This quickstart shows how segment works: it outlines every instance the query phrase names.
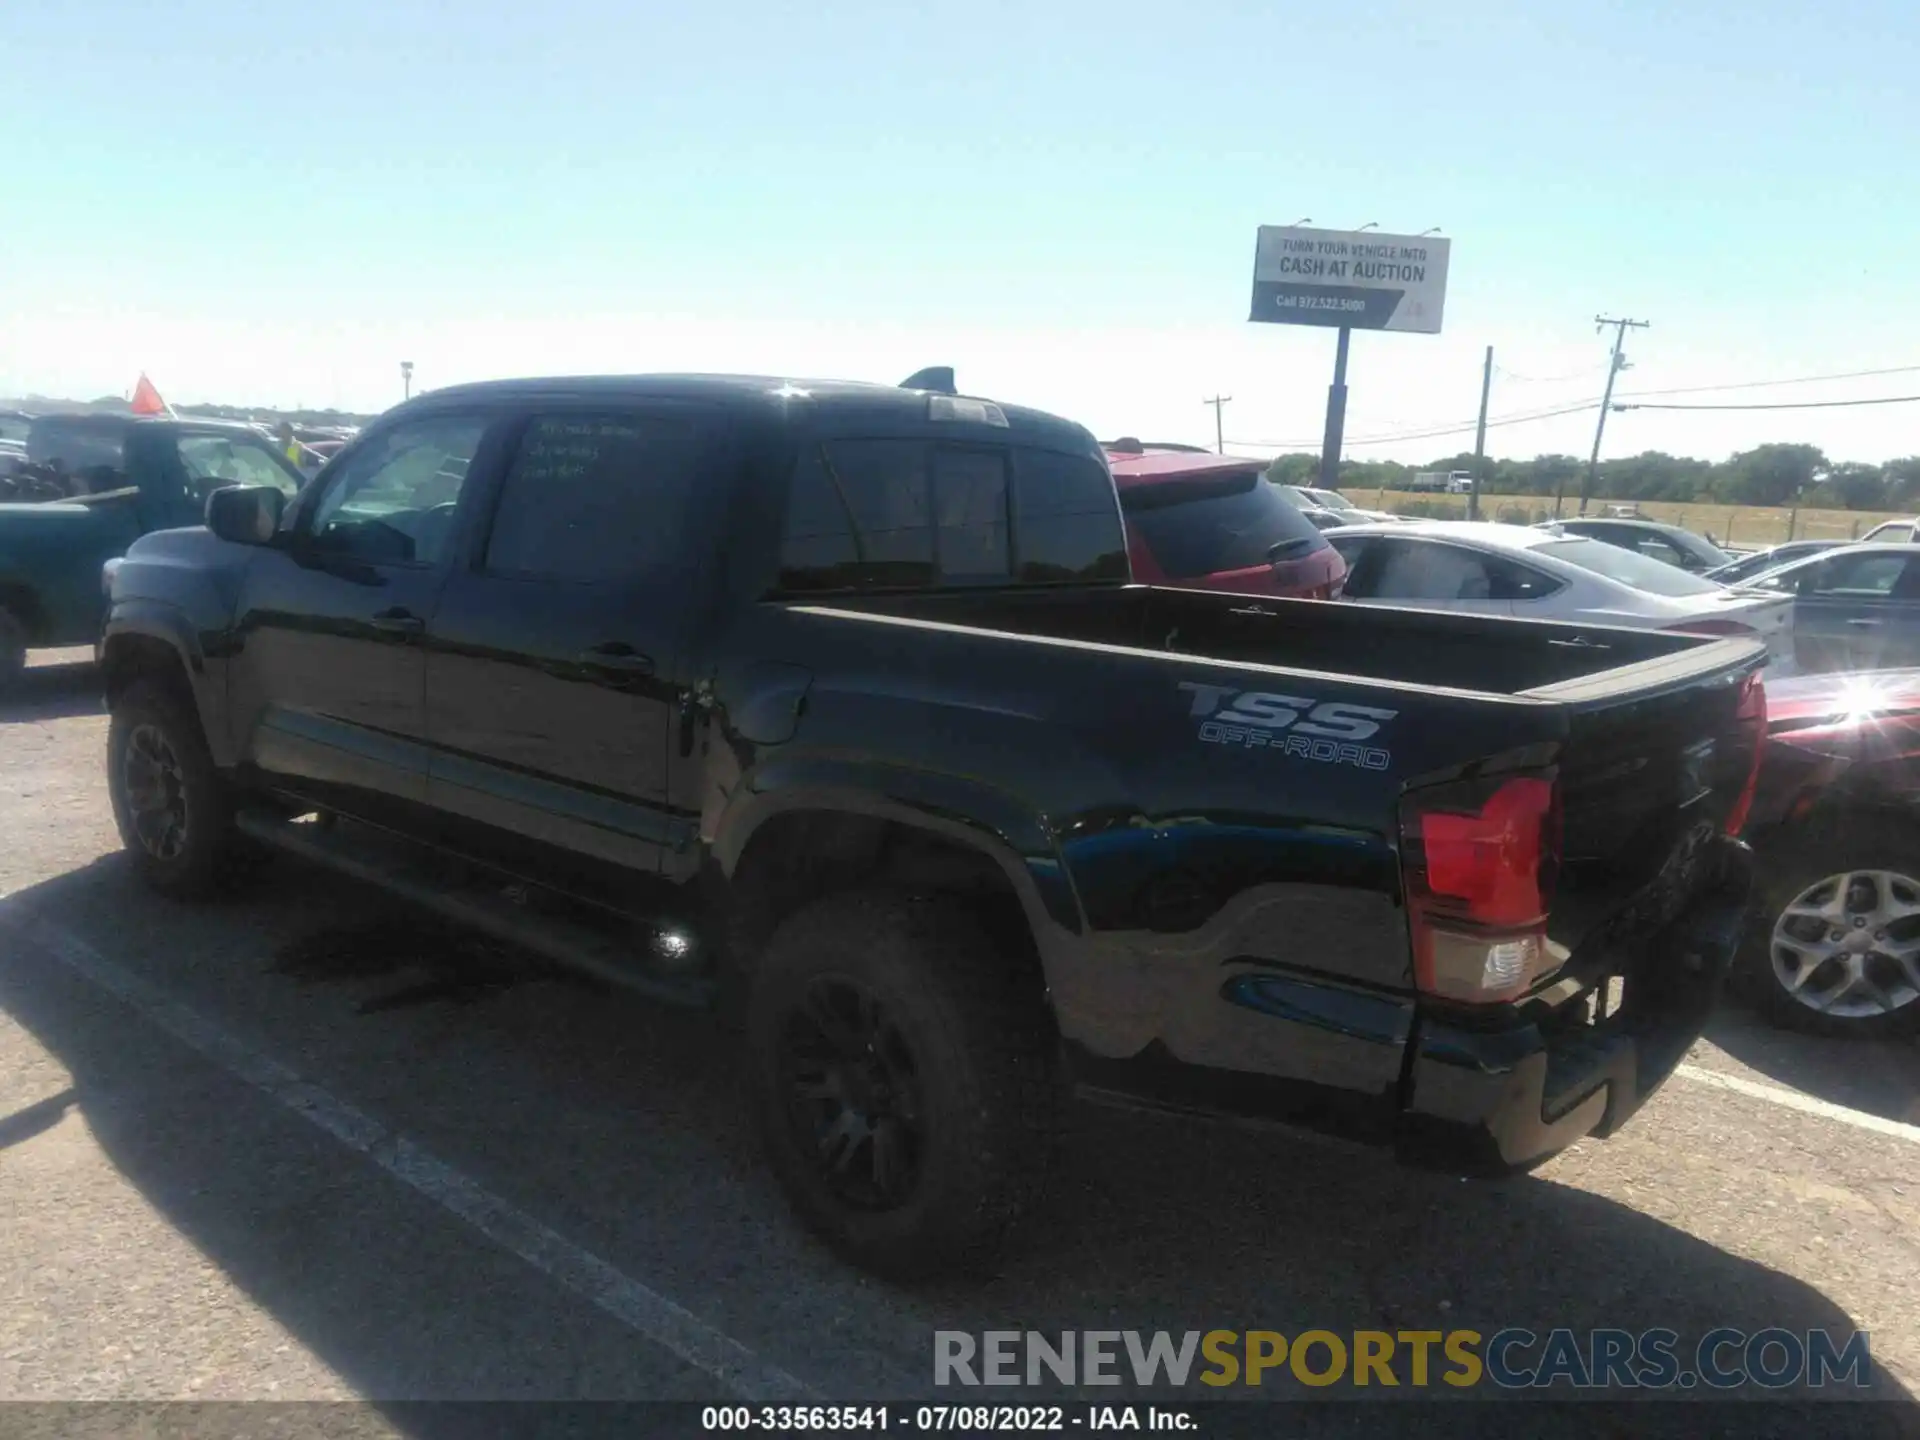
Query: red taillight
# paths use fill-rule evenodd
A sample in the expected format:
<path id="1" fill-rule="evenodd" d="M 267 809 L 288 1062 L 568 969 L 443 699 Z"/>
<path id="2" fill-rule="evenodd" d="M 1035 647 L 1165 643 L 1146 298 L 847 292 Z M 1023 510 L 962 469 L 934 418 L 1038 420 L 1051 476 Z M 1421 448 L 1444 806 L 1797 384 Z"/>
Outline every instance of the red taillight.
<path id="1" fill-rule="evenodd" d="M 1736 713 L 1736 722 L 1751 747 L 1751 757 L 1747 776 L 1740 793 L 1725 819 L 1724 831 L 1729 836 L 1738 836 L 1744 828 L 1751 811 L 1757 790 L 1766 743 L 1767 709 L 1764 686 L 1760 672 L 1756 671 L 1746 678 Z"/>
<path id="2" fill-rule="evenodd" d="M 1412 792 L 1402 802 L 1403 865 L 1417 983 L 1422 991 L 1452 1000 L 1483 1003 L 1505 1001 L 1524 993 L 1564 959 L 1548 941 L 1545 926 L 1558 871 L 1561 841 L 1560 793 L 1553 774 L 1532 774 L 1438 786 Z"/>

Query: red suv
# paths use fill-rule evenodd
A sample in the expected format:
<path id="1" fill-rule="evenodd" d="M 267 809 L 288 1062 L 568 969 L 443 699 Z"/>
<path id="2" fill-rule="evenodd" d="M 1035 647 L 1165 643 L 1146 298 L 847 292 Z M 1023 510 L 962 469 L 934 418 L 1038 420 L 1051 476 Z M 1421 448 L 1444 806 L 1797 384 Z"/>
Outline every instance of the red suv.
<path id="1" fill-rule="evenodd" d="M 1127 528 L 1134 577 L 1148 583 L 1315 599 L 1337 599 L 1345 580 L 1346 563 L 1315 526 L 1265 477 L 1262 463 L 1200 451 L 1125 448 L 1125 442 L 1107 450 Z"/>

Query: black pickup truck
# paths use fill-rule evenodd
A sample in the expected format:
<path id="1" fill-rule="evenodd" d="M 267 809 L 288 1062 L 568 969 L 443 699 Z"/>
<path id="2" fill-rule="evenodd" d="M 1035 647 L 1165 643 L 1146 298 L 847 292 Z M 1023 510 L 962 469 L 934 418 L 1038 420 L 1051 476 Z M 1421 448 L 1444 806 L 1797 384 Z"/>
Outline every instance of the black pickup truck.
<path id="1" fill-rule="evenodd" d="M 665 998 L 717 1006 L 745 1031 L 741 1055 L 774 1167 L 804 1219 L 859 1263 L 900 1276 L 981 1262 L 1036 1194 L 1069 1093 L 1282 1119 L 1391 1146 L 1406 1160 L 1477 1173 L 1514 1171 L 1626 1120 L 1695 1039 L 1738 938 L 1748 880 L 1741 824 L 1764 722 L 1760 647 L 1746 642 L 1132 585 L 1113 481 L 1092 435 L 1056 417 L 929 389 L 709 376 L 502 382 L 441 390 L 389 412 L 297 495 L 237 486 L 209 497 L 206 526 L 145 536 L 117 567 L 103 642 L 113 806 L 136 869 L 166 895 L 204 894 L 265 846 L 322 861 L 506 939 Z"/>

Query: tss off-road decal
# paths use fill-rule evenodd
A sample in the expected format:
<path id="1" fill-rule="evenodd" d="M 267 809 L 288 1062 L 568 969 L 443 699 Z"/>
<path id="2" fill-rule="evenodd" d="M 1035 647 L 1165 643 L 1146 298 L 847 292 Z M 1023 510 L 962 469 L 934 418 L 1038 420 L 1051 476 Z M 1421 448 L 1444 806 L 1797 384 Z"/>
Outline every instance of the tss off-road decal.
<path id="1" fill-rule="evenodd" d="M 1192 696 L 1190 716 L 1199 720 L 1198 736 L 1203 742 L 1252 748 L 1266 748 L 1285 755 L 1325 763 L 1351 764 L 1367 770 L 1387 770 L 1391 762 L 1390 750 L 1362 743 L 1373 739 L 1398 712 L 1340 702 L 1320 702 L 1311 698 L 1181 681 L 1178 687 Z"/>

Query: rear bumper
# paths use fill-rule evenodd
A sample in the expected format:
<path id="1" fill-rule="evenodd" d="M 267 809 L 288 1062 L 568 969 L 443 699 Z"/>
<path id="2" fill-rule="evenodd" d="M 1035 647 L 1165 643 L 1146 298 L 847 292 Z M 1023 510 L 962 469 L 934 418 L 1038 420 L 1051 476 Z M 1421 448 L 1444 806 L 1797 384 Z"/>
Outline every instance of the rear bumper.
<path id="1" fill-rule="evenodd" d="M 1751 853 L 1738 841 L 1718 840 L 1709 883 L 1662 929 L 1614 953 L 1581 960 L 1581 980 L 1568 982 L 1556 1005 L 1540 999 L 1490 1015 L 1443 1018 L 1410 995 L 1365 992 L 1297 973 L 1257 970 L 1221 983 L 1217 967 L 1196 981 L 1206 999 L 1192 1008 L 1212 1023 L 1188 1031 L 1178 1051 L 1158 1040 L 1127 1058 L 1101 1057 L 1074 1043 L 1067 1046 L 1075 1078 L 1089 1098 L 1163 1110 L 1279 1121 L 1390 1149 L 1405 1163 L 1462 1174 L 1499 1175 L 1527 1169 L 1587 1135 L 1605 1136 L 1623 1124 L 1668 1077 L 1703 1030 L 1742 935 L 1751 880 Z M 1619 1007 L 1601 1019 L 1589 1019 L 1590 996 L 1619 977 Z"/>
<path id="2" fill-rule="evenodd" d="M 1604 1137 L 1623 1125 L 1670 1075 L 1700 1035 L 1740 941 L 1751 885 L 1751 856 L 1745 845 L 1724 841 L 1712 881 L 1678 918 L 1606 969 L 1620 978 L 1619 1007 L 1602 1019 L 1586 1021 L 1586 997 L 1572 998 L 1550 1017 L 1491 1031 L 1422 1016 L 1412 1036 L 1406 1103 L 1399 1118 L 1394 1144 L 1398 1157 L 1412 1164 L 1476 1174 L 1504 1174 L 1537 1165 L 1583 1136 Z"/>

